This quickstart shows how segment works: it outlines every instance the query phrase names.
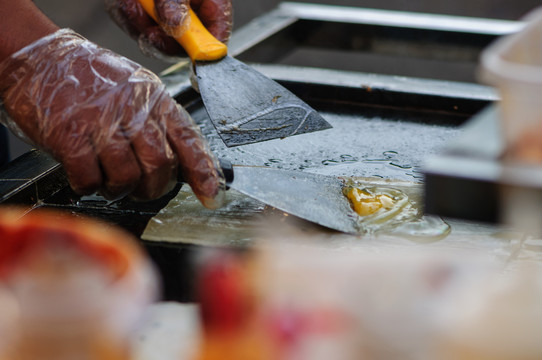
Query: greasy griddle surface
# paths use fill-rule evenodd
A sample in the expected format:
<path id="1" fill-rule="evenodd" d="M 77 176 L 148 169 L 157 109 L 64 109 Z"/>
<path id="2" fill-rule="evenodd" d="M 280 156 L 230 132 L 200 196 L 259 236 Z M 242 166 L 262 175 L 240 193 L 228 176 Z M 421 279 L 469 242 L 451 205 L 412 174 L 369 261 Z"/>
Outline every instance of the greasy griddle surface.
<path id="1" fill-rule="evenodd" d="M 210 142 L 212 150 L 220 157 L 228 158 L 233 164 L 242 165 L 267 166 L 291 170 L 300 170 L 339 176 L 376 177 L 413 181 L 421 181 L 420 167 L 424 159 L 429 155 L 438 153 L 445 143 L 460 133 L 459 127 L 451 125 L 439 125 L 438 113 L 435 113 L 435 123 L 426 123 L 379 117 L 366 116 L 362 114 L 334 112 L 320 112 L 323 116 L 334 128 L 322 131 L 231 148 L 227 148 L 218 136 L 204 109 L 200 108 L 192 112 L 193 116 Z"/>

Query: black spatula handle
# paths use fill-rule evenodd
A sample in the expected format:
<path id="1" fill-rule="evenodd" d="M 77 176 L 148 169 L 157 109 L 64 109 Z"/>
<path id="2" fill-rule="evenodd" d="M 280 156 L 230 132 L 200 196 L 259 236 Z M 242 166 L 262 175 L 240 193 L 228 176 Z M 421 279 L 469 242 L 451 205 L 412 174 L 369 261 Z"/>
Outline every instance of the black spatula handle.
<path id="1" fill-rule="evenodd" d="M 226 183 L 229 186 L 233 182 L 234 178 L 234 172 L 232 163 L 229 160 L 225 159 L 219 159 L 219 163 L 225 177 Z"/>
<path id="2" fill-rule="evenodd" d="M 234 172 L 232 163 L 229 160 L 225 159 L 219 159 L 219 163 L 223 173 L 226 181 L 226 185 L 229 187 L 233 181 L 234 179 Z M 178 173 L 177 181 L 180 182 L 185 182 L 182 176 L 181 172 Z"/>

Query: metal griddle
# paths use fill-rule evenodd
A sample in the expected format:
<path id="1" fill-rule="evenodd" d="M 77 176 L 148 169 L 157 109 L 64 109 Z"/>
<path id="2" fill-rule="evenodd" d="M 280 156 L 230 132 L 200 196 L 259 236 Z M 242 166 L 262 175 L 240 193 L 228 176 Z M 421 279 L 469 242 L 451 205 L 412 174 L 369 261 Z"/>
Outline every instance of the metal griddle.
<path id="1" fill-rule="evenodd" d="M 190 86 L 188 68 L 162 77 L 170 92 L 192 115 L 201 125 L 214 151 L 235 163 L 276 167 L 332 174 L 363 176 L 377 175 L 422 182 L 422 164 L 427 155 L 438 155 L 449 140 L 459 137 L 463 131 L 462 126 L 497 98 L 492 89 L 474 83 L 478 53 L 498 36 L 519 30 L 521 23 L 470 18 L 466 21 L 454 17 L 291 3 L 284 3 L 275 10 L 258 18 L 235 32 L 230 43 L 230 53 L 241 60 L 256 66 L 257 70 L 279 82 L 333 122 L 334 129 L 227 150 L 210 125 L 199 96 Z M 93 216 L 115 223 L 139 237 L 148 221 L 178 192 L 179 186 L 163 198 L 149 203 L 139 203 L 126 200 L 110 203 L 99 197 L 79 197 L 70 190 L 61 167 L 51 158 L 39 151 L 30 151 L 0 170 L 0 202 L 4 204 L 19 204 L 31 208 L 44 207 Z M 195 247 L 142 241 L 162 272 L 166 299 L 192 300 L 193 267 L 189 265 Z M 359 130 L 357 140 L 368 145 L 355 152 L 352 142 L 345 151 L 329 140 L 353 128 Z M 451 83 L 450 78 L 463 81 Z M 318 151 L 327 144 L 324 152 Z"/>

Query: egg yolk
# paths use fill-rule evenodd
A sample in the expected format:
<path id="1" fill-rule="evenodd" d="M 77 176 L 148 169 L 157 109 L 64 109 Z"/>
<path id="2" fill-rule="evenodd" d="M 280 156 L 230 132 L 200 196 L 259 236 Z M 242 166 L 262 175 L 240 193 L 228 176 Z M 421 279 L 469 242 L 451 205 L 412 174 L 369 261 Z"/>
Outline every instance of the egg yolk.
<path id="1" fill-rule="evenodd" d="M 394 204 L 394 200 L 390 196 L 383 194 L 374 195 L 367 191 L 367 190 L 355 188 L 352 187 L 346 190 L 345 194 L 351 203 L 355 212 L 361 216 L 365 216 L 370 215 L 375 213 L 382 208 L 386 209 L 390 209 Z"/>

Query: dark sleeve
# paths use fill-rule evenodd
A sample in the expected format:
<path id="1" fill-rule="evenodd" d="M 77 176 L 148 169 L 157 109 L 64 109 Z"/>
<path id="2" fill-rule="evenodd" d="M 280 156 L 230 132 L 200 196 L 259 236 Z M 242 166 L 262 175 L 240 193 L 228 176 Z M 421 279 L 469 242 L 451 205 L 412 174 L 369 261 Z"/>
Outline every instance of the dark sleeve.
<path id="1" fill-rule="evenodd" d="M 0 125 L 0 167 L 1 167 L 9 161 L 9 151 L 8 134 L 7 129 L 2 125 Z"/>

